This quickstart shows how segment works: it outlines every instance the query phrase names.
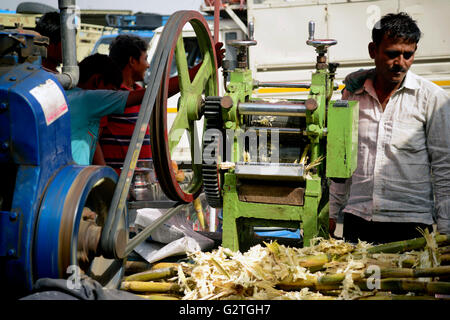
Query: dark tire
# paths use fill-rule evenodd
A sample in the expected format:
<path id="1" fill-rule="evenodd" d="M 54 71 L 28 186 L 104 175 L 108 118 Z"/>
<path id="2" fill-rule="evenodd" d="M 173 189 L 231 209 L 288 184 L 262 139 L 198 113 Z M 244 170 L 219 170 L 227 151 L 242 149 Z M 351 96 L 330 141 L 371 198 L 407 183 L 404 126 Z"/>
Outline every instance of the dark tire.
<path id="1" fill-rule="evenodd" d="M 17 13 L 28 14 L 44 14 L 48 12 L 58 12 L 58 9 L 48 5 L 39 3 L 37 2 L 22 2 L 17 6 L 16 11 Z"/>

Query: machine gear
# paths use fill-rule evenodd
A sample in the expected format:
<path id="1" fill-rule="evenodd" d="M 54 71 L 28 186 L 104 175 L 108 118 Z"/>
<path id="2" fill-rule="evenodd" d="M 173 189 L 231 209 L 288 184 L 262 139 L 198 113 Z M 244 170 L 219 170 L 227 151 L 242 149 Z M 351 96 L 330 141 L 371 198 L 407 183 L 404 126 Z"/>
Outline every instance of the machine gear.
<path id="1" fill-rule="evenodd" d="M 204 117 L 206 122 L 205 129 L 206 129 L 203 140 L 203 155 L 205 155 L 205 151 L 212 150 L 214 155 L 214 161 L 205 161 L 205 157 L 203 157 L 202 171 L 203 183 L 203 187 L 209 206 L 216 208 L 221 208 L 223 205 L 223 200 L 221 192 L 221 180 L 219 166 L 220 157 L 224 155 L 219 151 L 222 149 L 223 133 L 221 107 L 220 102 L 223 97 L 211 96 L 205 98 Z"/>

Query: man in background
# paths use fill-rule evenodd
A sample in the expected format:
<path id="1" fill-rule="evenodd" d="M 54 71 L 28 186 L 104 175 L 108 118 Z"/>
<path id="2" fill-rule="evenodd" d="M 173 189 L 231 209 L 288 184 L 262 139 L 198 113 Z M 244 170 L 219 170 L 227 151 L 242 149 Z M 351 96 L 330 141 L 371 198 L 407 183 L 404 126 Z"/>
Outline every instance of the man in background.
<path id="1" fill-rule="evenodd" d="M 100 144 L 101 148 L 97 148 L 94 164 L 110 165 L 119 175 L 125 159 L 140 109 L 140 104 L 127 107 L 122 114 L 115 114 L 103 118 L 101 122 Z M 144 88 L 137 82 L 143 82 L 145 73 L 149 66 L 147 54 L 148 45 L 142 38 L 132 35 L 118 35 L 110 45 L 110 57 L 118 66 L 122 76 L 122 82 L 119 88 L 124 91 L 141 90 Z M 139 160 L 151 160 L 152 156 L 150 144 L 150 140 L 149 127 L 147 127 L 139 156 Z"/>
<path id="2" fill-rule="evenodd" d="M 126 108 L 124 113 L 119 115 L 110 115 L 102 119 L 101 126 L 100 142 L 101 149 L 97 148 L 94 164 L 110 165 L 119 174 L 123 165 L 133 133 L 140 109 L 140 105 L 134 105 Z M 109 56 L 116 62 L 122 72 L 123 81 L 121 86 L 121 90 L 139 90 L 143 88 L 138 83 L 144 80 L 145 72 L 149 67 L 147 51 L 148 45 L 142 38 L 132 35 L 118 35 L 111 44 Z M 139 160 L 152 160 L 152 155 L 150 141 L 149 127 L 147 127 L 139 156 Z M 176 76 L 169 79 L 169 97 L 179 92 L 178 79 Z M 220 67 L 224 56 L 225 49 L 222 49 L 223 44 L 219 42 L 215 45 L 218 67 Z M 192 80 L 202 64 L 200 63 L 188 70 Z M 180 170 L 179 180 L 183 180 L 184 176 Z M 174 170 L 178 173 L 178 168 Z M 173 163 L 175 169 L 176 163 Z"/>
<path id="3" fill-rule="evenodd" d="M 58 72 L 57 68 L 62 62 L 62 50 L 61 37 L 60 18 L 60 14 L 57 12 L 48 12 L 39 19 L 36 24 L 35 31 L 42 35 L 49 38 L 49 44 L 47 48 L 47 56 L 44 58 L 42 58 L 42 65 L 46 70 L 54 73 Z"/>
<path id="4" fill-rule="evenodd" d="M 123 113 L 126 107 L 132 106 L 141 103 L 146 90 L 124 91 L 118 89 L 122 82 L 122 75 L 120 70 L 112 59 L 105 55 L 99 54 L 89 56 L 79 63 L 80 78 L 77 87 L 66 91 L 71 119 L 71 128 L 72 150 L 73 157 L 76 163 L 82 165 L 91 165 L 97 143 L 98 132 L 101 118 L 110 114 L 118 114 Z"/>
<path id="5" fill-rule="evenodd" d="M 359 101 L 358 164 L 354 174 L 343 183 L 332 182 L 330 188 L 330 232 L 332 233 L 338 214 L 343 214 L 343 235 L 345 240 L 356 243 L 360 240 L 379 243 L 410 239 L 422 236 L 417 228 L 432 230 L 432 224 L 436 222 L 438 231 L 443 234 L 450 234 L 450 99 L 445 91 L 438 86 L 410 71 L 421 33 L 415 21 L 405 13 L 384 15 L 372 30 L 372 40 L 368 47 L 370 56 L 375 62 L 375 69 L 357 71 L 347 76 L 342 99 Z"/>

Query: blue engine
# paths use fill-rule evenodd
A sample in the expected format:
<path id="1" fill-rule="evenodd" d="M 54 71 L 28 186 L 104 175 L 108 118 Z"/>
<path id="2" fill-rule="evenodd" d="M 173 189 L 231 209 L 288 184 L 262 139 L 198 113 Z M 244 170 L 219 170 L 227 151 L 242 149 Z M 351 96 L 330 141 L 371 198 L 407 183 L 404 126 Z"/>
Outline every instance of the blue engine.
<path id="1" fill-rule="evenodd" d="M 19 296 L 28 293 L 37 279 L 45 277 L 54 278 L 66 278 L 69 266 L 76 265 L 81 267 L 85 273 L 93 274 L 92 268 L 93 262 L 99 255 L 93 248 L 96 244 L 89 244 L 90 250 L 86 249 L 83 243 L 85 236 L 95 228 L 83 225 L 82 212 L 86 206 L 98 212 L 98 219 L 95 224 L 97 236 L 101 229 L 100 220 L 104 220 L 117 180 L 117 174 L 109 167 L 75 165 L 72 159 L 70 133 L 70 115 L 64 90 L 53 75 L 40 68 L 40 55 L 44 50 L 42 40 L 19 30 L 12 30 L 7 32 L 3 30 L 0 34 L 0 249 L 0 271 L 1 283 L 6 285 L 5 290 Z M 101 270 L 96 277 L 106 285 L 111 279 L 101 279 Z M 79 257 L 84 255 L 85 259 L 82 264 Z M 102 260 L 100 268 L 105 267 Z"/>

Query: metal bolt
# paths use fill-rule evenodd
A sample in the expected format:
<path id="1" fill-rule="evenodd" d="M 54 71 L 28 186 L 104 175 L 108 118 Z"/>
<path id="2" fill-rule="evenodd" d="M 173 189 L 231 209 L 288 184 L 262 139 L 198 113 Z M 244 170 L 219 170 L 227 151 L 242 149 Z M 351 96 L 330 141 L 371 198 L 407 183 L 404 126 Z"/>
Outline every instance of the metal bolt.
<path id="1" fill-rule="evenodd" d="M 317 101 L 314 99 L 311 98 L 306 100 L 305 105 L 307 109 L 307 110 L 312 111 L 316 110 L 318 106 Z"/>
<path id="2" fill-rule="evenodd" d="M 311 94 L 315 95 L 319 94 L 320 91 L 315 87 L 312 87 L 310 91 Z"/>
<path id="3" fill-rule="evenodd" d="M 225 128 L 227 129 L 231 129 L 233 126 L 233 122 L 229 121 L 226 121 L 225 124 Z"/>
<path id="4" fill-rule="evenodd" d="M 17 212 L 10 212 L 9 217 L 11 221 L 13 221 L 17 220 L 18 216 Z"/>
<path id="5" fill-rule="evenodd" d="M 1 104 L 0 102 L 0 112 L 3 112 L 7 110 L 8 108 L 8 104 L 6 102 L 2 102 Z"/>
<path id="6" fill-rule="evenodd" d="M 0 146 L 0 150 L 3 151 L 7 151 L 9 148 L 9 143 L 5 141 L 6 142 L 3 142 Z"/>
<path id="7" fill-rule="evenodd" d="M 9 256 L 14 256 L 16 252 L 15 249 L 9 249 L 7 253 L 8 255 Z"/>
<path id="8" fill-rule="evenodd" d="M 222 98 L 220 102 L 221 107 L 225 108 L 226 109 L 230 109 L 233 105 L 233 101 L 231 97 L 229 96 L 226 96 L 222 97 Z"/>

